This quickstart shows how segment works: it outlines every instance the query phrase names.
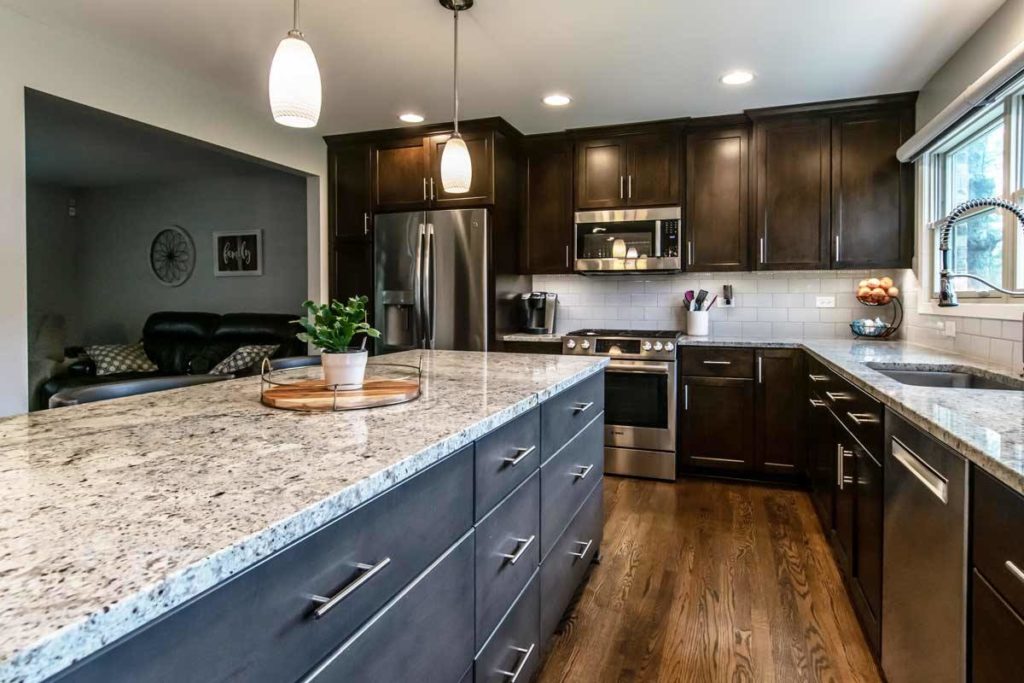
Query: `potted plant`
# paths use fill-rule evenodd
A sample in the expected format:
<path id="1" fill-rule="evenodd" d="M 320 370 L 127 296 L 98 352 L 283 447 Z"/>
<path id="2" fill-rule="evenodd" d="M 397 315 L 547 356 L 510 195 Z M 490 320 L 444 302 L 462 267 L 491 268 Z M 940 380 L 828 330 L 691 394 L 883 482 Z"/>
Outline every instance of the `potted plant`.
<path id="1" fill-rule="evenodd" d="M 363 383 L 368 354 L 365 348 L 365 338 L 361 347 L 351 347 L 353 336 L 361 333 L 373 338 L 380 337 L 380 332 L 368 325 L 366 308 L 367 296 L 349 297 L 347 304 L 333 299 L 329 304 L 318 304 L 312 301 L 306 301 L 301 305 L 309 312 L 307 317 L 296 321 L 305 329 L 296 336 L 301 340 L 320 348 L 325 382 L 328 386 L 340 389 L 358 389 Z"/>

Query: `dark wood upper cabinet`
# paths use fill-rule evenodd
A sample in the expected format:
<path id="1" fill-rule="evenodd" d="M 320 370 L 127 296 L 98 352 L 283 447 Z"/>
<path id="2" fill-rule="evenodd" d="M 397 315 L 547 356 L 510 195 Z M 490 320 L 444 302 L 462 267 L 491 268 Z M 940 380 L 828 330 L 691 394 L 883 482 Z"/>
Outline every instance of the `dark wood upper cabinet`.
<path id="1" fill-rule="evenodd" d="M 829 265 L 830 221 L 830 120 L 828 115 L 757 120 L 754 125 L 755 242 L 754 246 L 756 270 L 772 270 L 827 269 Z"/>
<path id="2" fill-rule="evenodd" d="M 329 195 L 331 231 L 335 238 L 371 240 L 372 228 L 372 209 L 370 147 L 366 144 L 356 144 L 329 149 L 329 174 L 328 191 Z"/>
<path id="3" fill-rule="evenodd" d="M 586 209 L 613 208 L 625 205 L 625 184 L 627 151 L 625 138 L 581 141 L 577 143 L 576 194 L 576 209 Z"/>
<path id="4" fill-rule="evenodd" d="M 686 239 L 684 255 L 686 268 L 691 271 L 741 271 L 749 269 L 749 211 L 748 198 L 749 180 L 749 130 L 744 127 L 723 129 L 694 131 L 686 136 L 686 217 L 684 228 Z"/>
<path id="5" fill-rule="evenodd" d="M 469 150 L 472 167 L 472 177 L 469 192 L 460 194 L 446 193 L 443 187 L 440 166 L 445 145 L 450 137 L 448 133 L 431 136 L 427 142 L 430 153 L 430 176 L 428 180 L 428 199 L 432 208 L 455 208 L 490 204 L 494 202 L 494 134 L 490 131 L 463 131 L 462 136 Z"/>
<path id="6" fill-rule="evenodd" d="M 804 353 L 796 349 L 764 349 L 756 351 L 756 400 L 757 468 L 765 474 L 778 474 L 796 478 L 803 470 L 805 397 L 804 386 Z"/>
<path id="7" fill-rule="evenodd" d="M 381 211 L 396 211 L 422 209 L 428 205 L 429 195 L 429 138 L 416 137 L 389 140 L 377 143 L 374 147 L 373 172 L 373 191 L 375 209 Z"/>
<path id="8" fill-rule="evenodd" d="M 573 148 L 570 140 L 562 136 L 538 136 L 524 140 L 521 178 L 523 262 L 524 272 L 531 274 L 555 274 L 572 272 L 573 211 L 572 198 Z"/>
<path id="9" fill-rule="evenodd" d="M 832 209 L 832 229 L 831 262 L 833 268 L 859 268 L 910 267 L 913 253 L 913 165 L 900 163 L 896 157 L 896 150 L 913 132 L 914 119 L 912 108 L 904 107 L 840 114 L 833 117 L 831 131 Z"/>
<path id="10" fill-rule="evenodd" d="M 577 143 L 576 186 L 576 209 L 585 209 L 660 206 L 680 203 L 679 137 L 674 131 L 664 132 L 638 133 L 598 139 L 581 139 Z"/>

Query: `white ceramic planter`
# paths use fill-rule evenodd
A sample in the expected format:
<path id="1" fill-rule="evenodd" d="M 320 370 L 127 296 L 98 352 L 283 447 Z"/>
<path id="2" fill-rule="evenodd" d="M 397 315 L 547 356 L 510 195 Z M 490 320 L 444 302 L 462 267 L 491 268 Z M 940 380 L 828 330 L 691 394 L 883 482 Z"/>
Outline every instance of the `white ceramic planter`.
<path id="1" fill-rule="evenodd" d="M 686 317 L 687 329 L 686 334 L 692 336 L 707 336 L 709 333 L 709 311 L 686 311 Z"/>
<path id="2" fill-rule="evenodd" d="M 323 352 L 321 355 L 325 382 L 330 388 L 335 386 L 340 390 L 350 390 L 360 388 L 363 384 L 368 355 L 367 350 L 333 353 Z"/>

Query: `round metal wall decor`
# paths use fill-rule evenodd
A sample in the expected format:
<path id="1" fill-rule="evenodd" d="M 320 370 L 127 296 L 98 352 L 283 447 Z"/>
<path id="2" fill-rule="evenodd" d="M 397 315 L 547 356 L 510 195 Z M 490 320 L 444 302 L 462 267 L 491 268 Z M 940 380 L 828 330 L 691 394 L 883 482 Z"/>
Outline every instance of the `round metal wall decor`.
<path id="1" fill-rule="evenodd" d="M 160 231 L 154 238 L 151 244 L 149 255 L 149 261 L 152 272 L 162 284 L 173 287 L 181 285 L 189 279 L 195 267 L 196 253 L 192 238 L 185 230 L 177 226 L 171 226 Z"/>

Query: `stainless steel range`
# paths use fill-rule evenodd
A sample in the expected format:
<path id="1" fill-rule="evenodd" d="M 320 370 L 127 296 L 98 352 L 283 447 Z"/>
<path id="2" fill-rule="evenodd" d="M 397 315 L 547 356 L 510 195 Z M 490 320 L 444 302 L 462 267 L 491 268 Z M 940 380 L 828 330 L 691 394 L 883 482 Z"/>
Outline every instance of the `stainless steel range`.
<path id="1" fill-rule="evenodd" d="M 579 330 L 563 337 L 563 355 L 594 355 L 611 357 L 611 362 L 606 371 L 605 422 L 605 473 L 671 480 L 676 480 L 676 347 L 680 331 Z"/>

